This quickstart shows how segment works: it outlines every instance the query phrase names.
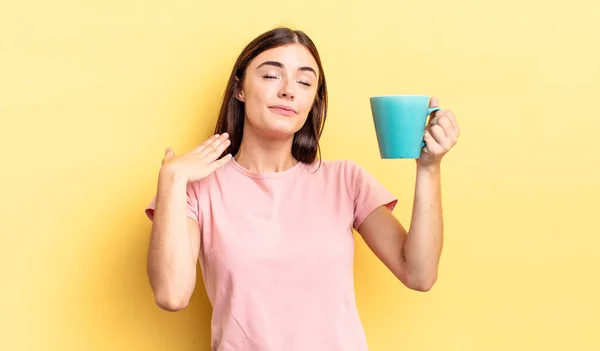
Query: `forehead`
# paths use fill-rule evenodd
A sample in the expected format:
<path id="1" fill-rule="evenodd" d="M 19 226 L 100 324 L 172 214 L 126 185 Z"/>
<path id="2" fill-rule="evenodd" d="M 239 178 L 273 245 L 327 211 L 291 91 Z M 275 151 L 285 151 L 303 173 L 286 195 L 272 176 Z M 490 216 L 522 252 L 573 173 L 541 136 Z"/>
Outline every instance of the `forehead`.
<path id="1" fill-rule="evenodd" d="M 312 67 L 317 73 L 319 70 L 316 61 L 308 49 L 299 43 L 289 44 L 290 45 L 281 46 L 267 50 L 258 55 L 249 65 L 254 68 L 266 61 L 276 61 L 282 63 L 287 68 L 296 69 L 300 67 L 307 66 Z"/>

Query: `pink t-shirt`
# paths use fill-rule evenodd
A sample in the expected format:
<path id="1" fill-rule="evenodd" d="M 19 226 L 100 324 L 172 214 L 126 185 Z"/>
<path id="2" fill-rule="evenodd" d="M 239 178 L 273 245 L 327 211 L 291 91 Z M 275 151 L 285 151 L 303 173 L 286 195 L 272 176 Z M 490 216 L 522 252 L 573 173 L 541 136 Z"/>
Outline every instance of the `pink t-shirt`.
<path id="1" fill-rule="evenodd" d="M 364 351 L 369 349 L 355 302 L 353 269 L 354 247 L 353 230 L 376 208 L 385 204 L 391 211 L 398 201 L 379 182 L 361 167 L 350 161 L 320 161 L 311 165 L 299 163 L 284 172 L 264 173 L 249 171 L 233 160 L 203 180 L 188 184 L 188 215 L 199 222 L 201 241 L 199 259 L 208 296 L 213 307 L 211 338 L 212 350 L 225 351 Z M 153 220 L 154 198 L 146 210 L 147 217 Z"/>

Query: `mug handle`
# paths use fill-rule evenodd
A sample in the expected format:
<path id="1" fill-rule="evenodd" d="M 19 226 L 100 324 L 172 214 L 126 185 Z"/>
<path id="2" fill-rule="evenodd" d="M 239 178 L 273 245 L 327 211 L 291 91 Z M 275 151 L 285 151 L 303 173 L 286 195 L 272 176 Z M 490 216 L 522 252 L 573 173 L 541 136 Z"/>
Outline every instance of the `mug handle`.
<path id="1" fill-rule="evenodd" d="M 428 108 L 428 111 L 427 116 L 429 116 L 434 112 L 439 111 L 437 110 L 441 110 L 441 108 L 439 107 L 435 107 L 433 108 Z M 424 146 L 426 145 L 423 139 L 422 143 L 422 147 L 426 147 Z"/>

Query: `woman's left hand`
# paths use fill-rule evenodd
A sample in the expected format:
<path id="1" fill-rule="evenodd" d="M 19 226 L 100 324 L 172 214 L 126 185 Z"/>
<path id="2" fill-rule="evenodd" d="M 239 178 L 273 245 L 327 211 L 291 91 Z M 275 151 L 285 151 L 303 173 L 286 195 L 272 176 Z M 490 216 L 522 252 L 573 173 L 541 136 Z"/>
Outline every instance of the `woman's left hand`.
<path id="1" fill-rule="evenodd" d="M 460 134 L 460 129 L 456 119 L 452 111 L 448 110 L 438 110 L 431 116 L 430 120 L 425 129 L 424 137 L 425 145 L 422 150 L 420 156 L 416 161 L 419 166 L 432 166 L 439 165 L 444 155 L 455 145 Z M 436 97 L 432 97 L 429 104 L 430 107 L 439 107 L 439 101 Z"/>

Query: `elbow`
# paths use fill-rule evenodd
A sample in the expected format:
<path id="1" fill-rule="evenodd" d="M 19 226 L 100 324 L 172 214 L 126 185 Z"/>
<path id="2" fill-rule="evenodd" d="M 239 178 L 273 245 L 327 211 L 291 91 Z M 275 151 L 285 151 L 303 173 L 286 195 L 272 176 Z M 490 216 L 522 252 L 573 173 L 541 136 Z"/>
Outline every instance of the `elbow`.
<path id="1" fill-rule="evenodd" d="M 158 306 L 165 311 L 174 312 L 180 311 L 187 307 L 190 299 L 184 296 L 180 295 L 171 294 L 165 293 L 157 293 L 155 296 L 155 301 Z"/>
<path id="2" fill-rule="evenodd" d="M 431 290 L 435 284 L 437 280 L 437 274 L 430 274 L 432 275 L 411 278 L 406 280 L 404 283 L 409 289 L 420 292 L 427 292 Z"/>
<path id="3" fill-rule="evenodd" d="M 436 282 L 430 282 L 432 283 L 426 282 L 416 285 L 413 286 L 412 289 L 413 290 L 420 292 L 426 292 L 430 291 L 433 287 L 435 283 Z"/>
<path id="4" fill-rule="evenodd" d="M 182 310 L 188 306 L 194 287 L 194 286 L 187 282 L 170 278 L 164 278 L 159 273 L 152 270 L 152 266 L 148 265 L 148 274 L 150 286 L 153 293 L 155 302 L 158 307 L 166 311 L 175 312 Z"/>

